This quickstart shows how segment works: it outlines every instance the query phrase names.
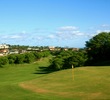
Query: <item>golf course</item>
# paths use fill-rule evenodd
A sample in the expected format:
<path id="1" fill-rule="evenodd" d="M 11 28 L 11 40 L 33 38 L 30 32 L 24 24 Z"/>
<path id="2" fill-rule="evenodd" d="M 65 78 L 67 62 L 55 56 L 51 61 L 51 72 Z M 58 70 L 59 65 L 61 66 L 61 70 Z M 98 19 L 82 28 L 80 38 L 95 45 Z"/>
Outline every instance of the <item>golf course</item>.
<path id="1" fill-rule="evenodd" d="M 105 100 L 110 99 L 110 74 L 109 72 L 110 68 L 109 66 L 101 66 L 97 67 L 93 66 L 89 67 L 79 67 L 77 68 L 64 70 L 52 72 L 45 70 L 48 66 L 49 64 L 49 59 L 47 58 L 43 58 L 42 60 L 29 64 L 20 64 L 16 65 L 16 64 L 11 65 L 7 65 L 3 68 L 0 68 L 0 100 Z"/>

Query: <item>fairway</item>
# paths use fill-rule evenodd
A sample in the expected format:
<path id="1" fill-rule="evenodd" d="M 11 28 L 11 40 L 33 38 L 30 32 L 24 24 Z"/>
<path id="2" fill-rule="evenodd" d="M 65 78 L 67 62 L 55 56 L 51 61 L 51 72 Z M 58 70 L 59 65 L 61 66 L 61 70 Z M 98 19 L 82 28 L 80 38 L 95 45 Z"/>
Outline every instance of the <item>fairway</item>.
<path id="1" fill-rule="evenodd" d="M 54 72 L 48 73 L 41 71 L 43 68 L 48 66 L 49 64 L 48 59 L 46 58 L 42 60 L 32 64 L 28 64 L 18 65 L 8 66 L 8 65 L 4 68 L 0 68 L 0 100 L 102 100 L 100 99 L 105 100 L 110 99 L 110 84 L 109 86 L 110 80 L 110 72 L 109 74 L 110 67 L 102 66 L 104 67 L 83 67 L 75 68 L 74 71 L 74 79 L 73 81 L 72 71 L 71 69 Z"/>

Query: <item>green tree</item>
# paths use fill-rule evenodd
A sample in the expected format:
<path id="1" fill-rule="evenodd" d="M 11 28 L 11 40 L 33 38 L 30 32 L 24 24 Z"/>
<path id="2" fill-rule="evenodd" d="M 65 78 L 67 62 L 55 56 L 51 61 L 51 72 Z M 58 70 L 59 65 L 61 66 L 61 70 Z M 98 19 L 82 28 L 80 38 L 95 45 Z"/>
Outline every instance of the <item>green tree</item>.
<path id="1" fill-rule="evenodd" d="M 17 53 L 15 62 L 16 64 L 20 64 L 24 63 L 25 59 L 25 55 L 23 54 L 18 54 Z"/>
<path id="2" fill-rule="evenodd" d="M 77 52 L 75 53 L 70 57 L 66 59 L 65 58 L 64 68 L 71 68 L 72 64 L 75 68 L 76 67 L 84 66 L 87 59 L 87 57 L 85 53 L 83 52 Z"/>
<path id="3" fill-rule="evenodd" d="M 39 60 L 40 59 L 44 56 L 42 52 L 32 52 L 34 55 L 36 60 Z"/>
<path id="4" fill-rule="evenodd" d="M 86 47 L 89 60 L 89 62 L 94 63 L 105 61 L 109 60 L 110 58 L 110 32 L 102 32 L 92 38 L 88 41 L 86 43 Z"/>
<path id="5" fill-rule="evenodd" d="M 4 67 L 2 66 L 5 65 L 9 63 L 8 58 L 6 57 L 0 57 L 0 67 Z"/>
<path id="6" fill-rule="evenodd" d="M 72 65 L 74 65 L 74 67 L 79 67 L 85 65 L 85 63 L 87 59 L 87 57 L 85 51 L 84 50 L 82 51 L 76 51 L 78 52 L 72 51 L 62 51 L 58 54 L 56 56 L 55 55 L 51 61 L 50 59 L 51 64 L 49 68 L 53 69 L 54 70 L 58 70 L 71 68 Z"/>
<path id="7" fill-rule="evenodd" d="M 43 53 L 43 57 L 48 57 L 50 55 L 50 51 L 44 51 Z"/>
<path id="8" fill-rule="evenodd" d="M 33 53 L 32 52 L 30 53 L 25 53 L 25 58 L 24 62 L 26 63 L 30 63 L 34 61 L 35 61 L 35 57 Z"/>
<path id="9" fill-rule="evenodd" d="M 16 60 L 16 54 L 10 54 L 12 55 L 8 55 L 9 64 L 14 64 Z"/>
<path id="10" fill-rule="evenodd" d="M 56 70 L 61 70 L 63 68 L 64 60 L 61 58 L 55 58 L 51 60 L 50 59 L 51 66 L 50 64 L 49 69 Z"/>

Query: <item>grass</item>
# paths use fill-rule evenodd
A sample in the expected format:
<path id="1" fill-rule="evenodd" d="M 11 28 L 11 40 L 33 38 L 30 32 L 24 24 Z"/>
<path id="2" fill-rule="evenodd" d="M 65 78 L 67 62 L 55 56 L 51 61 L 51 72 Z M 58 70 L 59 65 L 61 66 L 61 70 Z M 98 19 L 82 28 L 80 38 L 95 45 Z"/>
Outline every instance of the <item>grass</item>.
<path id="1" fill-rule="evenodd" d="M 110 67 L 102 66 L 104 67 L 83 67 L 75 68 L 74 71 L 74 79 L 73 81 L 72 75 L 72 71 L 71 69 L 54 72 L 46 74 L 45 67 L 47 67 L 49 63 L 47 58 L 46 58 L 42 60 L 37 62 L 37 63 L 30 64 L 16 65 L 10 66 L 10 65 L 0 69 L 0 100 L 105 100 L 110 99 L 110 84 L 109 86 L 110 80 L 110 72 L 109 74 Z"/>
<path id="2" fill-rule="evenodd" d="M 42 66 L 48 66 L 48 59 L 44 59 L 44 61 L 41 61 L 43 60 L 36 62 L 38 63 L 29 64 L 13 65 L 8 65 L 3 68 L 0 68 L 0 100 L 45 100 L 45 99 L 42 95 L 34 93 L 28 90 L 26 90 L 20 87 L 19 84 L 20 82 L 27 81 L 34 79 L 36 79 L 44 75 L 42 74 L 33 74 L 37 71 L 35 70 L 39 70 L 39 67 Z"/>
<path id="3" fill-rule="evenodd" d="M 40 93 L 53 96 L 58 96 L 62 98 L 64 100 L 96 100 L 105 99 L 105 100 L 110 98 L 110 89 L 109 85 L 110 81 L 110 74 L 109 72 L 110 68 L 108 67 L 79 67 L 81 68 L 76 68 L 74 71 L 74 80 L 72 79 L 71 70 L 71 69 L 52 73 L 45 76 L 46 77 L 41 77 L 41 78 L 37 80 L 37 79 L 32 80 L 27 82 L 21 83 L 21 86 L 26 89 L 28 89 L 34 92 L 39 93 Z"/>

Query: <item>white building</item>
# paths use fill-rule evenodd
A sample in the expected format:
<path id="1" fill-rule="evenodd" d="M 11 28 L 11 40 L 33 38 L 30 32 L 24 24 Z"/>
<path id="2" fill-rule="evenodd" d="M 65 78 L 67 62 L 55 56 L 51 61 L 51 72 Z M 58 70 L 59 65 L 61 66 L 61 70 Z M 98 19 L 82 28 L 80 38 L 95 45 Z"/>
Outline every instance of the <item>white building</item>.
<path id="1" fill-rule="evenodd" d="M 0 44 L 0 49 L 8 49 L 9 47 L 9 45 L 5 44 Z"/>
<path id="2" fill-rule="evenodd" d="M 0 44 L 0 56 L 7 55 L 9 52 L 9 45 L 5 44 Z"/>

